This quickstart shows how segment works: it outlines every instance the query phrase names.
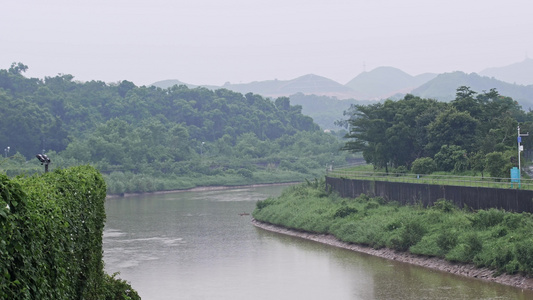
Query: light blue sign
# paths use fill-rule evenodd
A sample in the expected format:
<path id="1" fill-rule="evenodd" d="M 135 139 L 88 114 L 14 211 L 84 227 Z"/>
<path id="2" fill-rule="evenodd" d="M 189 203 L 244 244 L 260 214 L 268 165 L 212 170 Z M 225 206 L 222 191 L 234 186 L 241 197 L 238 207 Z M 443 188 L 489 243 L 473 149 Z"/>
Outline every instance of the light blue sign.
<path id="1" fill-rule="evenodd" d="M 511 182 L 520 182 L 520 178 L 519 169 L 517 167 L 513 167 L 510 171 L 511 175 Z"/>
<path id="2" fill-rule="evenodd" d="M 517 141 L 518 139 L 518 143 L 521 143 L 521 136 L 518 136 Z"/>

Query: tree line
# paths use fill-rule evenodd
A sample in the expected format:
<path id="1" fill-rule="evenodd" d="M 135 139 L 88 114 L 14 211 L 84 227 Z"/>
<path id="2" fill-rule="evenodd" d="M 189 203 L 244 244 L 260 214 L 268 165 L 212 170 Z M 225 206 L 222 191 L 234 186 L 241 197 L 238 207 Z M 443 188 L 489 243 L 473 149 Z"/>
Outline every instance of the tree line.
<path id="1" fill-rule="evenodd" d="M 2 147 L 10 147 L 10 163 L 31 159 L 38 153 L 44 152 L 53 154 L 53 165 L 65 167 L 80 164 L 93 164 L 107 176 L 114 172 L 127 172 L 133 174 L 147 174 L 155 177 L 217 175 L 229 172 L 245 178 L 260 169 L 294 171 L 309 176 L 319 168 L 324 169 L 326 163 L 342 161 L 346 156 L 338 153 L 341 143 L 335 136 L 322 132 L 312 118 L 303 114 L 301 105 L 292 105 L 288 97 L 281 97 L 274 100 L 250 93 L 242 94 L 225 89 L 211 90 L 204 88 L 191 89 L 183 85 L 164 89 L 151 86 L 138 86 L 126 80 L 110 84 L 99 81 L 77 82 L 72 75 L 61 74 L 43 79 L 25 77 L 24 72 L 29 68 L 19 62 L 6 70 L 0 70 L 0 102 L 3 108 L 0 112 L 0 143 Z"/>
<path id="2" fill-rule="evenodd" d="M 349 127 L 349 133 L 345 136 L 348 140 L 342 149 L 354 152 L 362 152 L 366 161 L 385 171 L 404 172 L 410 170 L 415 173 L 427 174 L 437 171 L 460 173 L 471 172 L 488 172 L 491 177 L 509 177 L 509 169 L 517 164 L 518 159 L 517 138 L 517 125 L 525 133 L 533 130 L 533 113 L 524 111 L 518 103 L 509 97 L 501 95 L 494 89 L 478 93 L 465 86 L 461 86 L 457 90 L 455 99 L 449 102 L 441 102 L 431 99 L 425 99 L 408 94 L 403 99 L 396 101 L 387 100 L 382 103 L 367 105 L 353 105 L 348 113 L 349 119 L 337 123 Z M 527 137 L 521 140 L 525 149 L 531 149 L 533 142 Z"/>

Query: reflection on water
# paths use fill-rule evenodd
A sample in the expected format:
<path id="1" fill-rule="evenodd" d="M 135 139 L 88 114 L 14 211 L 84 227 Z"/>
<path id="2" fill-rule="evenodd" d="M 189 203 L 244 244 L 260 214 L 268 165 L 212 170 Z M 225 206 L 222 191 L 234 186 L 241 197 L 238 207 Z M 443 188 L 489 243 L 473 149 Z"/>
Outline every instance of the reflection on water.
<path id="1" fill-rule="evenodd" d="M 129 281 L 144 299 L 490 299 L 533 299 L 532 293 L 501 285 L 474 280 L 374 257 L 257 229 L 250 224 L 250 216 L 241 216 L 242 213 L 251 213 L 257 200 L 279 195 L 283 186 L 218 191 L 192 192 L 111 199 L 106 202 L 107 221 L 104 236 L 104 257 L 107 273 L 121 272 L 120 277 Z"/>

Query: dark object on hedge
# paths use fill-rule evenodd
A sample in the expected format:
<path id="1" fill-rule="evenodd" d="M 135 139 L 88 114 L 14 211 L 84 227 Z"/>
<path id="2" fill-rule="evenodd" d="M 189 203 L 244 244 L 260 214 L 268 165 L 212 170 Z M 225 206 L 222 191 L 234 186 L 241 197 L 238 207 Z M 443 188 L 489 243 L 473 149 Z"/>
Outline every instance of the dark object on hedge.
<path id="1" fill-rule="evenodd" d="M 44 154 L 37 154 L 36 157 L 38 158 L 42 166 L 44 163 L 45 169 L 45 173 L 48 172 L 48 166 L 51 162 L 50 158 L 48 158 L 48 156 Z"/>

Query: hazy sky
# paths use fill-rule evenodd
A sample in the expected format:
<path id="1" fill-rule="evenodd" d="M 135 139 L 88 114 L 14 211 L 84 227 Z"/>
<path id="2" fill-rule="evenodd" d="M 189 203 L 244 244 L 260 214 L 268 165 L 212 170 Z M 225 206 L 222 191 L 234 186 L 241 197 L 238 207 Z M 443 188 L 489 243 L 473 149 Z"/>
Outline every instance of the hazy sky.
<path id="1" fill-rule="evenodd" d="M 100 80 L 110 83 L 128 79 L 138 85 L 147 85 L 163 79 L 177 79 L 187 83 L 223 85 L 226 81 L 236 83 L 275 79 L 285 80 L 311 73 L 329 78 L 344 84 L 362 72 L 381 66 L 397 67 L 412 75 L 428 72 L 440 73 L 453 71 L 478 72 L 488 67 L 502 66 L 524 60 L 525 56 L 533 57 L 533 0 L 252 0 L 34 0 L 4 0 L 0 5 L 0 69 L 8 69 L 12 62 L 21 62 L 29 66 L 27 77 L 40 77 L 71 73 L 79 81 Z"/>

